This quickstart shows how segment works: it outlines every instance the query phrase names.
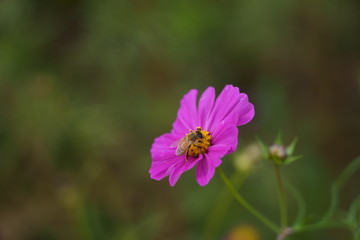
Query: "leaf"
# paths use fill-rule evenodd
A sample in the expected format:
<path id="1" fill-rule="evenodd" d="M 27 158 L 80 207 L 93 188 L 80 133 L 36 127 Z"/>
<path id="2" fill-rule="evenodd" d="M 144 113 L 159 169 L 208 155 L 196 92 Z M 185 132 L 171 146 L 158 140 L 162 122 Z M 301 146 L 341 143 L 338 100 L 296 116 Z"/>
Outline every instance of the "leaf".
<path id="1" fill-rule="evenodd" d="M 277 136 L 275 140 L 275 144 L 280 145 L 282 145 L 282 133 L 280 129 L 277 134 Z"/>
<path id="2" fill-rule="evenodd" d="M 286 165 L 291 163 L 303 157 L 301 156 L 303 155 L 299 155 L 297 156 L 293 156 L 287 157 L 285 161 L 282 163 Z"/>
<path id="3" fill-rule="evenodd" d="M 255 136 L 255 137 L 257 141 L 260 146 L 261 149 L 263 153 L 263 156 L 266 158 L 268 158 L 269 153 L 268 148 L 261 139 L 257 136 Z"/>
<path id="4" fill-rule="evenodd" d="M 296 143 L 297 145 L 298 138 L 294 138 L 294 139 L 291 143 L 286 149 L 286 152 L 288 156 L 291 156 L 293 153 L 295 149 Z"/>
<path id="5" fill-rule="evenodd" d="M 348 215 L 348 221 L 351 223 L 356 223 L 357 221 L 357 216 L 359 216 L 360 218 L 360 212 L 359 214 L 360 208 L 360 194 L 359 194 L 351 204 L 350 207 Z"/>

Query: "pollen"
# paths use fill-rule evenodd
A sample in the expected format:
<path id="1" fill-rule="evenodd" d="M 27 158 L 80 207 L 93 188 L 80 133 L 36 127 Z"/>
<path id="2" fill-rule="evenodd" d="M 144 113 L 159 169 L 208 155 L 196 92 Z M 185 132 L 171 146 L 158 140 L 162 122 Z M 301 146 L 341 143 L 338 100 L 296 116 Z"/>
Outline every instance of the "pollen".
<path id="1" fill-rule="evenodd" d="M 205 130 L 202 130 L 202 128 L 197 126 L 196 131 L 190 130 L 190 133 L 186 135 L 190 135 L 194 136 L 195 133 L 196 138 L 189 148 L 188 153 L 189 156 L 193 156 L 197 157 L 200 154 L 204 154 L 210 146 L 211 144 L 211 136 L 209 132 Z"/>

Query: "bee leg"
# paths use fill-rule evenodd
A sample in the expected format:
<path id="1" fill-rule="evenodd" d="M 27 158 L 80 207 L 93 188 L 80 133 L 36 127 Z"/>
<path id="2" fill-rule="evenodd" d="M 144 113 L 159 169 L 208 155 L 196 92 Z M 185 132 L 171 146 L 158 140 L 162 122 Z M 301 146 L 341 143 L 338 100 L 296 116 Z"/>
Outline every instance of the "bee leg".
<path id="1" fill-rule="evenodd" d="M 186 163 L 188 161 L 188 157 L 189 147 L 186 151 L 185 155 Z"/>

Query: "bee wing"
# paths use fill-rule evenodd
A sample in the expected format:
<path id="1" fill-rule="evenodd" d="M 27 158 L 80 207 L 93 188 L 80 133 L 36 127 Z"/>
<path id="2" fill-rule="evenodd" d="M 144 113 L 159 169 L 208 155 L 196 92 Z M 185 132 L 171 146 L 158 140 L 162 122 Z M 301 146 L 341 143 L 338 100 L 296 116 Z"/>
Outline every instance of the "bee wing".
<path id="1" fill-rule="evenodd" d="M 177 155 L 175 156 L 180 156 L 184 154 L 186 150 L 185 150 L 179 146 L 178 146 L 175 153 Z"/>
<path id="2" fill-rule="evenodd" d="M 182 139 L 177 147 L 176 151 L 176 155 L 179 156 L 185 154 L 189 148 L 192 143 L 191 141 L 187 141 L 186 139 Z"/>
<path id="3" fill-rule="evenodd" d="M 169 146 L 171 147 L 177 147 L 183 139 L 182 137 L 181 139 L 179 139 L 174 142 Z"/>

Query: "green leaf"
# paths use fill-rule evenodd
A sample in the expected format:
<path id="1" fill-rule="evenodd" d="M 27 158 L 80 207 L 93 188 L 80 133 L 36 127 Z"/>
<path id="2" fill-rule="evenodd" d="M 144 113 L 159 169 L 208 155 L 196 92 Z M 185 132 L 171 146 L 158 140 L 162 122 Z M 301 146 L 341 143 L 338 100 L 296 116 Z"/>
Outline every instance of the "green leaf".
<path id="1" fill-rule="evenodd" d="M 356 223 L 357 221 L 357 216 L 359 216 L 360 218 L 360 195 L 357 195 L 357 196 L 353 202 L 351 203 L 348 215 L 348 221 L 351 223 Z"/>
<path id="2" fill-rule="evenodd" d="M 291 163 L 303 157 L 300 155 L 296 156 L 293 156 L 287 157 L 285 161 L 282 163 L 286 165 Z"/>
<path id="3" fill-rule="evenodd" d="M 281 130 L 279 130 L 277 136 L 275 140 L 275 144 L 282 145 L 282 135 Z"/>
<path id="4" fill-rule="evenodd" d="M 269 153 L 268 148 L 262 140 L 257 136 L 255 136 L 255 137 L 257 141 L 260 146 L 261 149 L 263 153 L 263 156 L 266 158 L 268 158 Z"/>
<path id="5" fill-rule="evenodd" d="M 293 153 L 298 140 L 298 138 L 294 138 L 294 139 L 291 143 L 286 149 L 286 152 L 288 156 L 291 156 Z"/>

